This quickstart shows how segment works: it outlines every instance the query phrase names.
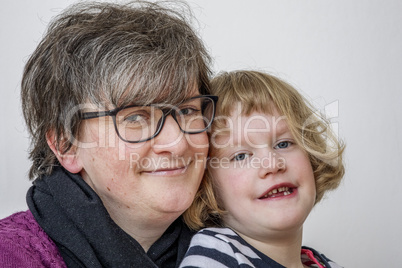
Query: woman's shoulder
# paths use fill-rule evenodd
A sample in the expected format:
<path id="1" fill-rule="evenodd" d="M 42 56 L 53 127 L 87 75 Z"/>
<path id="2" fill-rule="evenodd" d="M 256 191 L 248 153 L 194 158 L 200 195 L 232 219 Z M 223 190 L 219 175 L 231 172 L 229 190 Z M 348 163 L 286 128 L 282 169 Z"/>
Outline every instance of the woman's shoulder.
<path id="1" fill-rule="evenodd" d="M 22 212 L 18 212 L 4 219 L 0 220 L 0 241 L 2 242 L 6 241 L 23 245 L 25 245 L 35 240 L 50 240 L 49 238 L 36 221 L 30 211 L 26 211 Z"/>
<path id="2" fill-rule="evenodd" d="M 30 211 L 16 213 L 4 219 L 0 220 L 0 267 L 66 267 L 57 247 L 36 221 Z"/>

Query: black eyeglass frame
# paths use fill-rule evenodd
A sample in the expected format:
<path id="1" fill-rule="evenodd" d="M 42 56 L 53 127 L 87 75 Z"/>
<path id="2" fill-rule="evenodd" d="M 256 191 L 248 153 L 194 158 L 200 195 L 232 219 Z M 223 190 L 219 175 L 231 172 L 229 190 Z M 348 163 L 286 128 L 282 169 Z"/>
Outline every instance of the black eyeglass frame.
<path id="1" fill-rule="evenodd" d="M 217 102 L 218 100 L 218 96 L 210 95 L 199 95 L 185 100 L 181 103 L 177 105 L 179 105 L 183 103 L 194 99 L 201 98 L 208 98 L 212 100 L 213 105 L 213 109 L 210 122 L 204 129 L 197 131 L 186 131 L 182 129 L 178 121 L 174 112 L 174 109 L 170 108 L 161 109 L 161 108 L 157 106 L 161 106 L 161 104 L 137 105 L 132 105 L 120 107 L 107 111 L 90 112 L 80 113 L 80 119 L 83 120 L 90 119 L 107 116 L 111 116 L 113 120 L 115 130 L 119 138 L 124 141 L 130 143 L 138 143 L 147 141 L 152 139 L 156 137 L 161 131 L 164 125 L 167 116 L 171 115 L 178 125 L 181 131 L 186 134 L 196 134 L 201 133 L 207 130 L 211 125 L 214 120 L 215 116 Z M 120 134 L 117 127 L 116 118 L 117 113 L 122 110 L 127 108 L 136 107 L 140 107 L 143 106 L 154 106 L 158 108 L 162 111 L 162 116 L 158 123 L 159 127 L 152 136 L 146 139 L 141 140 L 137 141 L 130 141 L 123 138 Z"/>

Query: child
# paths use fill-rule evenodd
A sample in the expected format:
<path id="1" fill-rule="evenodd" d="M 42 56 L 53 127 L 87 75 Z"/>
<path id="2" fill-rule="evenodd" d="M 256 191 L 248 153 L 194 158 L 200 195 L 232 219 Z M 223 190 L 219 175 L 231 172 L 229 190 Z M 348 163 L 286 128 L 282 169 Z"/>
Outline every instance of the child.
<path id="1" fill-rule="evenodd" d="M 291 86 L 275 77 L 256 71 L 236 71 L 222 74 L 212 80 L 212 94 L 219 96 L 217 114 L 212 131 L 209 163 L 204 182 L 213 189 L 196 198 L 193 206 L 197 207 L 198 215 L 191 215 L 199 218 L 200 224 L 191 228 L 209 227 L 198 232 L 194 237 L 181 267 L 341 267 L 313 249 L 301 246 L 303 223 L 316 203 L 320 201 L 326 191 L 337 188 L 344 174 L 344 167 L 342 163 L 343 144 L 339 142 L 330 130 L 327 122 L 318 116 L 303 97 Z"/>

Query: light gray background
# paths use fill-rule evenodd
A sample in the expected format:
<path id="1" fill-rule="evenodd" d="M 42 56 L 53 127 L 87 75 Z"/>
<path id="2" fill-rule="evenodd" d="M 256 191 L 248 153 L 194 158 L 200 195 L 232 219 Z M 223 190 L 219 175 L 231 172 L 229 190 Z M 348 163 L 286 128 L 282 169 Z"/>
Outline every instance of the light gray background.
<path id="1" fill-rule="evenodd" d="M 271 72 L 288 81 L 303 92 L 319 108 L 330 116 L 339 135 L 347 141 L 346 159 L 347 171 L 344 181 L 338 190 L 332 193 L 316 207 L 305 224 L 304 244 L 314 247 L 346 267 L 400 267 L 402 216 L 401 210 L 402 196 L 402 147 L 402 95 L 401 91 L 402 47 L 402 2 L 397 0 L 380 1 L 358 0 L 353 1 L 305 0 L 281 1 L 245 0 L 191 0 L 195 15 L 199 19 L 200 33 L 215 60 L 214 71 L 257 68 Z M 0 11 L 0 70 L 1 104 L 0 109 L 1 123 L 0 142 L 1 146 L 0 165 L 0 219 L 16 211 L 27 209 L 24 196 L 30 184 L 26 178 L 30 163 L 27 159 L 28 140 L 21 114 L 19 96 L 19 85 L 24 64 L 38 43 L 51 17 L 73 2 L 68 0 L 14 1 L 8 0 L 3 2 Z"/>

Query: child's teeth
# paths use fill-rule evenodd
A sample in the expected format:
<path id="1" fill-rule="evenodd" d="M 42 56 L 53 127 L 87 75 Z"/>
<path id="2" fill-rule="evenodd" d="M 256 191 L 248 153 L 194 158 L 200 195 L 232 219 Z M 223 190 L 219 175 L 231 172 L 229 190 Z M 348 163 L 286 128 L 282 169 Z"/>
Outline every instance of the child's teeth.
<path id="1" fill-rule="evenodd" d="M 290 190 L 289 192 L 289 187 L 280 187 L 276 189 L 273 189 L 262 197 L 267 198 L 275 194 L 279 193 L 283 193 L 285 196 L 291 194 Z"/>

